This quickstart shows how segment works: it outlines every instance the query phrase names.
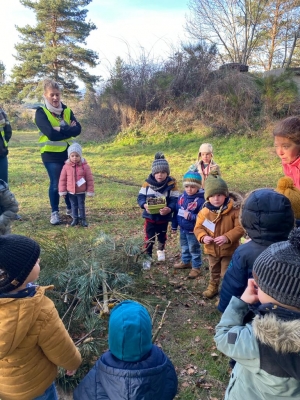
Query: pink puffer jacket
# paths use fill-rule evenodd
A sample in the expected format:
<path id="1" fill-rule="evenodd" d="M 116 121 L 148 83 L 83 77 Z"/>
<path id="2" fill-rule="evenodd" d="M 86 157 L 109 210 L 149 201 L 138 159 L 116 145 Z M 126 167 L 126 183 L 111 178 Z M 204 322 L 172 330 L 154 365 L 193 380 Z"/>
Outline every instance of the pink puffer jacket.
<path id="1" fill-rule="evenodd" d="M 65 164 L 61 172 L 59 183 L 59 195 L 62 196 L 68 193 L 74 194 L 86 192 L 87 196 L 94 196 L 94 182 L 92 173 L 90 168 L 85 159 L 82 158 L 80 164 L 74 164 L 68 159 Z M 83 178 L 86 181 L 79 186 L 78 187 L 77 183 Z"/>

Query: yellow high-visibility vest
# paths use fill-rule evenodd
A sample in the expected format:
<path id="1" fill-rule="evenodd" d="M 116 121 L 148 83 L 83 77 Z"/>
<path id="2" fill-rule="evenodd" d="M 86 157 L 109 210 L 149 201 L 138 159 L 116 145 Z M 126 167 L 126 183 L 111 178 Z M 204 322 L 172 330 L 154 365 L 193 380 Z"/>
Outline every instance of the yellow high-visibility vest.
<path id="1" fill-rule="evenodd" d="M 3 140 L 4 146 L 5 147 L 7 148 L 8 146 L 8 144 L 6 140 L 5 139 L 5 133 L 3 128 L 0 128 L 1 135 Z"/>
<path id="2" fill-rule="evenodd" d="M 39 144 L 41 147 L 41 153 L 48 152 L 62 152 L 66 150 L 68 146 L 72 144 L 74 141 L 72 137 L 59 141 L 51 141 L 46 135 L 39 131 L 40 136 L 39 139 Z M 54 116 L 46 107 L 42 107 L 52 127 L 56 127 L 60 126 L 60 119 Z M 66 123 L 70 125 L 71 119 L 71 109 L 67 107 L 63 111 L 63 118 Z"/>

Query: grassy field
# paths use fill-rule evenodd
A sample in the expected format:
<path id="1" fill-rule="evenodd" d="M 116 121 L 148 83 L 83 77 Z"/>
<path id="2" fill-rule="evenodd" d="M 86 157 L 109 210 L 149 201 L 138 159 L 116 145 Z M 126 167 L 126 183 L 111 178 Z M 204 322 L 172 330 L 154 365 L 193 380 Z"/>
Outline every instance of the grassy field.
<path id="1" fill-rule="evenodd" d="M 205 132 L 160 136 L 162 137 L 128 135 L 106 143 L 84 143 L 83 155 L 88 160 L 95 177 L 95 198 L 87 200 L 86 205 L 89 228 L 69 227 L 70 218 L 62 214 L 63 223 L 59 226 L 52 227 L 49 222 L 50 214 L 48 195 L 48 176 L 42 164 L 37 144 L 38 136 L 36 132 L 14 132 L 10 145 L 9 164 L 9 184 L 20 205 L 20 210 L 23 220 L 14 222 L 12 229 L 13 233 L 30 234 L 36 238 L 53 235 L 58 232 L 64 232 L 72 242 L 84 237 L 93 238 L 100 230 L 117 238 L 133 237 L 143 239 L 143 223 L 140 210 L 136 203 L 136 199 L 140 186 L 151 170 L 151 165 L 156 151 L 163 151 L 170 165 L 171 175 L 177 178 L 181 187 L 182 176 L 191 164 L 195 162 L 200 144 L 204 142 L 213 143 L 215 160 L 220 165 L 222 174 L 230 189 L 244 194 L 250 190 L 260 187 L 274 187 L 278 179 L 282 175 L 280 162 L 274 151 L 271 137 L 266 133 L 258 137 L 211 137 Z M 180 257 L 180 250 L 178 244 L 178 236 L 170 235 L 167 246 L 167 261 L 156 265 L 137 282 L 135 298 L 154 306 L 159 303 L 162 312 L 169 300 L 171 305 L 167 312 L 166 320 L 156 342 L 170 356 L 177 370 L 179 381 L 179 392 L 176 398 L 181 400 L 206 399 L 214 400 L 222 398 L 229 378 L 228 359 L 216 350 L 213 339 L 215 325 L 219 321 L 220 315 L 215 306 L 216 299 L 209 301 L 203 298 L 201 294 L 207 283 L 208 277 L 207 264 L 204 255 L 202 273 L 198 280 L 191 281 L 187 279 L 187 270 L 174 274 L 172 266 Z"/>

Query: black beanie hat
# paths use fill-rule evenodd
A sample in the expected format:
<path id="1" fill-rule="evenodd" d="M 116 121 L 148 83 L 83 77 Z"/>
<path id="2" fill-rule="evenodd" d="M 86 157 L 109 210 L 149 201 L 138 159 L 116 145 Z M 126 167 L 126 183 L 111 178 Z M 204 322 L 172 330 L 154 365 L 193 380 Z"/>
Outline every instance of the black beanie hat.
<path id="1" fill-rule="evenodd" d="M 40 247 L 36 241 L 24 236 L 12 234 L 8 235 L 4 235 L 0 236 L 0 293 L 7 293 L 14 290 L 23 284 L 32 270 L 40 255 Z"/>
<path id="2" fill-rule="evenodd" d="M 300 309 L 300 228 L 298 229 L 293 229 L 289 236 L 288 241 L 279 242 L 271 245 L 257 257 L 254 263 L 253 270 L 253 276 L 257 284 L 262 291 L 284 305 L 292 306 Z"/>

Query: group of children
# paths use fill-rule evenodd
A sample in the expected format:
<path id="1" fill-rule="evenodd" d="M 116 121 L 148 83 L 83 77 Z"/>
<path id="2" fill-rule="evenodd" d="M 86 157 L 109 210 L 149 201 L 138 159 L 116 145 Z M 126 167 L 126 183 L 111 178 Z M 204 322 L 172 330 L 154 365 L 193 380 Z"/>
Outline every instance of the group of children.
<path id="1" fill-rule="evenodd" d="M 235 364 L 225 396 L 225 400 L 300 399 L 300 370 L 299 366 L 300 338 L 300 229 L 294 229 L 295 211 L 300 206 L 278 190 L 268 189 L 255 189 L 243 201 L 237 193 L 229 192 L 226 182 L 221 178 L 218 166 L 212 162 L 212 146 L 204 143 L 199 150 L 199 158 L 195 166 L 189 169 L 183 177 L 184 194 L 179 194 L 176 180 L 170 176 L 169 166 L 162 153 L 156 154 L 151 173 L 140 190 L 138 199 L 145 221 L 145 250 L 148 255 L 147 262 L 151 265 L 155 237 L 158 242 L 157 260 L 164 261 L 167 228 L 170 220 L 174 231 L 180 226 L 181 261 L 173 268 L 190 270 L 189 278 L 198 278 L 201 265 L 201 243 L 209 259 L 210 281 L 204 296 L 212 297 L 218 292 L 221 277 L 223 280 L 218 308 L 224 313 L 216 329 L 215 339 L 218 349 L 232 359 Z M 60 319 L 53 303 L 44 293 L 53 287 L 41 287 L 32 283 L 38 278 L 40 250 L 38 243 L 24 236 L 7 234 L 0 236 L 0 396 L 2 400 L 58 400 L 54 382 L 58 366 L 65 368 L 67 375 L 73 375 L 81 362 L 81 356 Z M 173 364 L 159 348 L 152 344 L 152 323 L 148 311 L 138 302 L 126 301 L 116 306 L 110 314 L 108 338 L 109 350 L 102 355 L 74 392 L 74 400 L 124 399 L 145 399 L 172 400 L 177 394 L 177 378 Z M 82 157 L 80 147 L 76 144 L 69 147 L 69 160 L 62 176 L 60 193 L 75 195 L 73 221 L 75 226 L 79 217 L 85 219 L 81 196 L 83 192 L 93 193 L 93 188 L 89 186 L 83 173 L 89 171 Z M 295 196 L 300 186 L 295 183 L 300 152 L 300 118 L 297 124 L 287 121 L 299 134 L 299 143 L 294 142 L 294 137 L 274 133 L 277 151 L 294 184 L 290 189 Z M 150 213 L 149 198 L 164 198 L 164 204 L 157 213 Z M 246 230 L 249 240 L 246 244 L 238 245 Z M 67 175 L 74 177 L 71 186 Z"/>

